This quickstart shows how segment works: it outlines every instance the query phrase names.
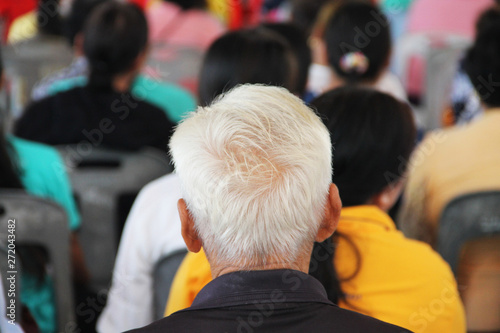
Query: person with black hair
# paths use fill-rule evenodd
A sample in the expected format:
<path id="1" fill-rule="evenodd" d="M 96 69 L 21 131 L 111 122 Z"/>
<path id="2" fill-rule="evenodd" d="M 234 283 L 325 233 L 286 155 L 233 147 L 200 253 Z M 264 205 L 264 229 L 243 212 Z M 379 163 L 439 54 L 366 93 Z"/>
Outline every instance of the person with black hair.
<path id="1" fill-rule="evenodd" d="M 201 105 L 208 105 L 220 94 L 239 84 L 250 83 L 258 83 L 282 86 L 299 96 L 303 91 L 297 91 L 298 61 L 293 51 L 286 40 L 277 33 L 264 27 L 257 27 L 229 32 L 217 39 L 209 48 L 203 62 L 199 83 L 199 98 Z"/>
<path id="2" fill-rule="evenodd" d="M 344 85 L 360 85 L 370 87 L 392 95 L 401 100 L 407 100 L 405 91 L 398 79 L 392 74 L 388 70 L 392 46 L 389 22 L 380 9 L 368 1 L 355 0 L 335 2 L 325 6 L 319 16 L 311 38 L 315 65 L 311 69 L 310 84 L 311 90 L 318 93 Z"/>
<path id="3" fill-rule="evenodd" d="M 70 12 L 64 21 L 63 28 L 64 34 L 69 44 L 73 48 L 74 57 L 73 62 L 68 66 L 57 72 L 45 77 L 40 81 L 36 83 L 32 90 L 31 95 L 32 101 L 38 101 L 48 96 L 51 88 L 55 82 L 66 79 L 86 75 L 88 70 L 88 65 L 83 53 L 83 39 L 81 35 L 85 21 L 90 15 L 93 9 L 108 0 L 73 0 Z"/>
<path id="4" fill-rule="evenodd" d="M 148 42 L 148 32 L 147 23 L 143 13 L 135 5 L 110 1 L 98 7 L 85 24 L 83 45 L 84 53 L 89 63 L 90 71 L 88 82 L 85 87 L 78 87 L 55 95 L 29 105 L 16 124 L 15 133 L 20 137 L 53 145 L 84 143 L 96 147 L 102 145 L 109 148 L 135 150 L 145 146 L 151 146 L 162 150 L 166 147 L 173 125 L 162 110 L 131 95 L 130 87 L 143 65 L 147 54 Z"/>
<path id="5" fill-rule="evenodd" d="M 309 273 L 319 279 L 325 287 L 330 300 L 342 307 L 355 311 L 401 326 L 416 332 L 465 332 L 465 317 L 454 277 L 448 265 L 426 244 L 407 239 L 400 233 L 387 213 L 399 197 L 404 182 L 405 168 L 400 161 L 408 159 L 415 145 L 416 131 L 410 107 L 386 94 L 363 88 L 343 87 L 323 94 L 312 102 L 329 130 L 334 152 L 333 164 L 334 174 L 332 180 L 338 187 L 343 206 L 338 227 L 334 236 L 323 244 L 315 244 Z M 430 309 L 435 299 L 444 299 L 440 313 L 433 313 L 433 320 L 428 322 L 422 309 Z"/>
<path id="6" fill-rule="evenodd" d="M 90 16 L 93 10 L 100 5 L 111 0 L 74 0 L 71 5 L 69 13 L 64 23 L 64 32 L 67 40 L 73 49 L 74 58 L 72 63 L 67 67 L 44 78 L 35 85 L 31 93 L 32 101 L 37 101 L 60 92 L 66 91 L 76 87 L 86 85 L 89 72 L 89 65 L 84 53 L 83 44 L 83 29 L 86 21 Z M 162 109 L 166 114 L 170 121 L 175 122 L 180 121 L 185 114 L 195 109 L 196 103 L 191 93 L 177 85 L 172 83 L 168 83 L 160 80 L 153 74 L 154 78 L 150 77 L 151 70 L 137 75 L 130 88 L 131 94 L 138 99 L 142 99 Z"/>
<path id="7" fill-rule="evenodd" d="M 309 69 L 312 60 L 310 48 L 307 42 L 307 37 L 301 29 L 295 23 L 268 23 L 263 25 L 264 27 L 277 33 L 281 36 L 286 39 L 295 55 L 298 65 L 298 71 L 296 81 L 296 87 L 292 88 L 292 91 L 304 99 L 306 91 Z"/>
<path id="8" fill-rule="evenodd" d="M 80 226 L 80 216 L 72 192 L 71 187 L 64 163 L 58 152 L 54 148 L 41 144 L 21 139 L 11 135 L 4 135 L 4 124 L 0 121 L 0 189 L 22 189 L 30 194 L 50 199 L 54 201 L 64 209 L 67 215 L 69 228 L 71 232 L 71 251 L 73 280 L 78 288 L 84 288 L 89 278 L 76 232 Z M 56 312 L 53 285 L 46 273 L 47 263 L 44 257 L 38 248 L 29 246 L 19 246 L 18 250 L 23 267 L 20 294 L 21 301 L 33 316 L 41 332 L 46 333 L 56 332 Z M 2 62 L 0 58 L 0 78 L 3 71 Z"/>
<path id="9" fill-rule="evenodd" d="M 484 12 L 479 19 L 475 42 L 467 52 L 463 62 L 463 66 L 485 110 L 482 116 L 476 120 L 463 126 L 453 127 L 431 133 L 426 136 L 409 163 L 410 167 L 408 182 L 405 190 L 399 225 L 407 236 L 424 241 L 435 247 L 440 216 L 445 206 L 457 196 L 474 192 L 500 189 L 500 179 L 497 168 L 500 164 L 500 152 L 494 143 L 499 142 L 500 137 L 498 129 L 500 125 L 500 55 L 500 7 L 496 6 Z"/>

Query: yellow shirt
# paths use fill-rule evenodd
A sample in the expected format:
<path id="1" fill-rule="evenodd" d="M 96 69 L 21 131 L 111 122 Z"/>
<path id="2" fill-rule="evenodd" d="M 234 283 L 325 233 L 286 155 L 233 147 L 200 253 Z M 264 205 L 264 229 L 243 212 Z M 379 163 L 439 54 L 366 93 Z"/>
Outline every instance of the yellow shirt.
<path id="1" fill-rule="evenodd" d="M 466 332 L 464 309 L 458 294 L 456 283 L 448 264 L 427 244 L 405 238 L 388 215 L 374 206 L 357 206 L 342 209 L 340 221 L 337 230 L 338 234 L 344 236 L 339 239 L 334 261 L 341 282 L 341 287 L 347 296 L 347 302 L 340 302 L 340 307 L 359 312 L 408 329 L 415 332 Z M 354 244 L 359 255 L 360 261 L 350 243 Z M 341 281 L 349 276 L 354 276 L 347 280 Z"/>
<path id="2" fill-rule="evenodd" d="M 470 124 L 442 130 L 429 134 L 419 146 L 408 163 L 409 175 L 405 191 L 405 198 L 399 220 L 400 227 L 408 237 L 421 240 L 435 246 L 438 222 L 443 209 L 451 200 L 460 195 L 479 191 L 500 190 L 500 150 L 498 146 L 500 142 L 500 109 L 492 109 L 485 112 L 482 117 Z"/>
<path id="3" fill-rule="evenodd" d="M 358 249 L 361 260 L 359 271 L 352 279 L 342 282 L 341 287 L 348 295 L 348 303 L 340 303 L 341 307 L 366 314 L 387 322 L 407 328 L 417 333 L 422 332 L 436 333 L 451 332 L 465 332 L 465 319 L 463 307 L 458 294 L 455 280 L 447 264 L 428 245 L 421 242 L 407 239 L 396 228 L 389 216 L 374 206 L 361 206 L 342 209 L 341 218 L 337 232 L 349 238 Z M 211 279 L 210 267 L 203 252 L 195 254 L 189 252 L 177 272 L 172 285 L 165 315 L 169 314 L 190 306 L 196 295 Z M 357 265 L 356 255 L 345 239 L 341 236 L 335 257 L 335 264 L 340 277 L 352 275 Z"/>
<path id="4" fill-rule="evenodd" d="M 210 266 L 203 250 L 197 253 L 189 252 L 188 253 L 179 267 L 172 283 L 165 312 L 165 317 L 175 312 L 189 307 L 200 290 L 212 280 Z"/>

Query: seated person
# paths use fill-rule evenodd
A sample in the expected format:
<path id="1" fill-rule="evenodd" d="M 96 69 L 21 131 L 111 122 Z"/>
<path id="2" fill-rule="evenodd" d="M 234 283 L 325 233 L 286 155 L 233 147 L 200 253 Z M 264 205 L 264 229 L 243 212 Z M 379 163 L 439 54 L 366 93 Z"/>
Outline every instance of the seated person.
<path id="1" fill-rule="evenodd" d="M 428 245 L 405 238 L 387 214 L 399 197 L 402 189 L 405 166 L 399 161 L 408 159 L 415 145 L 416 131 L 410 107 L 378 91 L 344 87 L 324 94 L 312 102 L 330 132 L 335 155 L 332 162 L 334 171 L 333 181 L 338 187 L 343 206 L 337 231 L 329 243 L 316 246 L 332 250 L 327 252 L 328 258 L 317 256 L 316 269 L 312 265 L 310 274 L 319 278 L 325 287 L 330 299 L 341 307 L 369 315 L 416 332 L 466 332 L 465 316 L 455 280 L 447 263 Z M 435 300 L 439 300 L 439 311 L 435 311 Z M 433 320 L 427 320 L 427 311 L 432 314 Z"/>
<path id="2" fill-rule="evenodd" d="M 110 1 L 101 6 L 93 12 L 84 29 L 84 53 L 90 65 L 90 76 L 86 86 L 72 89 L 47 98 L 28 106 L 16 125 L 15 134 L 23 138 L 53 145 L 64 144 L 74 144 L 87 141 L 97 146 L 101 144 L 110 148 L 121 149 L 138 149 L 144 146 L 150 146 L 165 150 L 173 125 L 162 110 L 148 103 L 131 96 L 130 91 L 131 84 L 139 72 L 145 60 L 147 48 L 147 22 L 142 12 L 134 5 Z"/>
<path id="3" fill-rule="evenodd" d="M 464 59 L 464 68 L 484 107 L 485 111 L 479 119 L 463 126 L 449 128 L 428 134 L 408 163 L 409 167 L 408 182 L 406 186 L 402 208 L 398 222 L 403 232 L 409 237 L 427 242 L 432 246 L 436 246 L 439 219 L 443 209 L 451 200 L 461 195 L 474 192 L 500 189 L 500 178 L 498 172 L 500 161 L 500 152 L 494 144 L 500 140 L 498 129 L 500 125 L 500 91 L 498 87 L 500 80 L 500 41 L 498 37 L 500 30 L 500 8 L 496 7 L 483 13 L 478 24 L 480 26 L 482 21 L 489 21 L 478 32 L 473 46 L 468 50 Z"/>
<path id="4" fill-rule="evenodd" d="M 180 221 L 177 212 L 177 201 L 181 196 L 179 179 L 176 174 L 169 174 L 152 182 L 141 191 L 126 221 L 113 271 L 113 279 L 106 306 L 98 320 L 98 331 L 102 333 L 113 333 L 143 326 L 153 321 L 153 268 L 161 258 L 185 247 L 180 231 Z M 296 71 L 292 50 L 273 32 L 258 26 L 258 28 L 229 32 L 215 41 L 209 49 L 204 59 L 199 88 L 199 95 L 203 97 L 202 102 L 206 106 L 218 95 L 239 84 L 251 83 L 272 83 L 292 89 L 296 86 L 290 74 Z M 305 88 L 304 83 L 298 90 Z M 252 70 L 258 68 L 265 70 Z"/>
<path id="5" fill-rule="evenodd" d="M 71 89 L 77 86 L 85 86 L 88 79 L 88 62 L 84 55 L 83 44 L 84 36 L 83 31 L 84 24 L 94 9 L 103 3 L 110 0 L 76 0 L 72 2 L 70 12 L 63 25 L 66 38 L 73 50 L 74 58 L 70 66 L 66 67 L 55 73 L 45 77 L 36 84 L 33 89 L 31 95 L 32 101 L 37 101 L 54 94 Z M 158 107 L 164 111 L 172 122 L 178 122 L 184 114 L 195 109 L 196 105 L 194 99 L 189 92 L 174 84 L 163 82 L 155 78 L 151 78 L 146 75 L 139 74 L 132 83 L 130 90 L 132 95 L 138 99 L 142 99 Z"/>
<path id="6" fill-rule="evenodd" d="M 312 102 L 330 131 L 332 140 L 335 144 L 333 163 L 334 173 L 333 179 L 338 186 L 343 205 L 337 230 L 333 238 L 336 247 L 332 247 L 332 238 L 325 244 L 317 245 L 313 252 L 310 274 L 318 278 L 326 288 L 330 300 L 342 307 L 368 315 L 419 332 L 465 332 L 464 314 L 454 278 L 447 264 L 428 245 L 405 239 L 387 214 L 398 197 L 402 187 L 402 175 L 405 171 L 397 157 L 408 158 L 414 146 L 416 131 L 409 107 L 389 96 L 372 90 L 344 87 L 324 94 Z M 204 255 L 189 253 L 179 268 L 173 283 L 167 307 L 167 315 L 190 305 L 199 290 L 211 280 L 209 267 Z M 443 310 L 432 315 L 433 321 L 426 320 L 427 311 L 435 312 L 430 307 L 434 299 L 443 299 Z M 321 251 L 321 247 L 330 250 L 325 255 Z"/>
<path id="7" fill-rule="evenodd" d="M 233 332 L 237 331 L 284 332 L 332 331 L 337 332 L 408 332 L 404 329 L 354 312 L 339 308 L 327 299 L 325 290 L 317 280 L 307 274 L 313 242 L 321 242 L 331 236 L 338 222 L 341 205 L 336 186 L 331 183 L 331 145 L 328 132 L 317 115 L 299 99 L 283 88 L 243 84 L 218 98 L 208 107 L 201 107 L 177 127 L 170 143 L 171 154 L 183 189 L 183 197 L 178 203 L 182 235 L 189 251 L 198 252 L 204 247 L 214 280 L 201 290 L 191 307 L 132 332 Z"/>
<path id="8" fill-rule="evenodd" d="M 452 85 L 450 94 L 451 104 L 445 111 L 443 120 L 444 125 L 461 125 L 466 124 L 479 118 L 483 114 L 484 110 L 478 95 L 475 90 L 464 68 L 464 63 L 463 60 L 459 62 L 457 71 L 455 74 Z M 490 16 L 485 16 L 476 23 L 476 34 L 479 34 L 481 29 L 488 27 L 490 23 L 489 21 L 497 19 L 496 15 L 488 15 Z M 500 1 L 495 5 L 500 7 Z"/>
<path id="9" fill-rule="evenodd" d="M 388 21 L 378 7 L 367 2 L 357 1 L 345 1 L 331 4 L 323 8 L 312 36 L 313 60 L 314 64 L 311 68 L 309 80 L 309 89 L 317 95 L 325 91 L 344 85 L 361 85 L 373 88 L 391 95 L 401 100 L 407 100 L 406 93 L 399 79 L 388 70 L 392 46 L 389 25 Z"/>
<path id="10" fill-rule="evenodd" d="M 0 183 L 0 188 L 7 189 L 24 189 L 30 194 L 52 200 L 58 204 L 65 210 L 68 220 L 68 224 L 71 234 L 70 243 L 73 275 L 74 281 L 78 286 L 84 288 L 89 278 L 79 241 L 76 233 L 80 225 L 80 216 L 72 192 L 71 187 L 64 163 L 56 150 L 51 147 L 12 136 L 5 136 L 3 132 L 3 124 L 0 122 L 0 168 L 1 172 Z M 38 325 L 41 332 L 56 332 L 57 328 L 54 293 L 52 282 L 45 273 L 45 264 L 41 259 L 34 270 L 38 275 L 28 273 L 29 269 L 23 270 L 20 299 L 28 308 Z M 0 58 L 0 78 L 2 75 L 2 63 Z M 30 253 L 36 250 L 26 249 Z"/>

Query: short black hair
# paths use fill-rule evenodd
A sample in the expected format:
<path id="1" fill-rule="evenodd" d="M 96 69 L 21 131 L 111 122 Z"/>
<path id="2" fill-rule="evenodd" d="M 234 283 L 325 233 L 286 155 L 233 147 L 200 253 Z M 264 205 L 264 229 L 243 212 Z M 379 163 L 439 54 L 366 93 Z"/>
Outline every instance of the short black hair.
<path id="1" fill-rule="evenodd" d="M 74 0 L 71 5 L 71 9 L 64 23 L 64 33 L 70 45 L 73 45 L 76 35 L 82 32 L 85 22 L 88 18 L 94 9 L 99 5 L 110 0 Z"/>
<path id="2" fill-rule="evenodd" d="M 284 87 L 293 92 L 296 86 L 297 68 L 297 61 L 289 44 L 275 32 L 263 27 L 245 29 L 229 32 L 218 38 L 209 48 L 203 62 L 199 82 L 199 96 L 201 105 L 209 105 L 215 97 L 237 85 L 246 83 L 255 84 L 259 83 Z"/>
<path id="3" fill-rule="evenodd" d="M 294 88 L 294 92 L 298 92 L 302 96 L 305 92 L 308 78 L 309 70 L 312 61 L 311 50 L 308 44 L 306 35 L 298 26 L 292 23 L 269 23 L 263 25 L 264 27 L 274 31 L 286 39 L 295 55 L 298 62 L 298 74 L 296 82 L 296 87 Z"/>
<path id="4" fill-rule="evenodd" d="M 467 52 L 464 61 L 464 68 L 477 92 L 481 101 L 489 107 L 500 107 L 500 33 L 500 7 L 496 6 L 485 11 L 480 17 L 477 23 L 477 31 L 475 41 L 473 45 Z"/>
<path id="5" fill-rule="evenodd" d="M 139 55 L 146 49 L 148 41 L 148 28 L 146 19 L 141 9 L 134 4 L 128 3 L 120 3 L 113 1 L 109 1 L 97 7 L 85 24 L 84 31 L 84 53 L 90 65 L 90 70 L 89 85 L 95 87 L 101 87 L 110 88 L 112 79 L 115 75 L 123 73 L 129 70 Z"/>
<path id="6" fill-rule="evenodd" d="M 334 10 L 326 25 L 325 30 L 324 39 L 326 44 L 329 63 L 340 77 L 351 83 L 368 80 L 373 80 L 377 78 L 388 63 L 391 51 L 391 40 L 389 22 L 385 16 L 378 7 L 367 2 L 358 0 L 359 1 L 350 1 L 340 2 L 338 7 Z M 368 59 L 368 66 L 366 71 L 360 72 L 353 70 L 347 70 L 341 66 L 341 62 L 347 53 L 360 52 Z"/>
<path id="7" fill-rule="evenodd" d="M 399 101 L 389 95 L 371 89 L 349 86 L 345 86 L 325 93 L 312 102 L 312 106 L 316 108 L 330 132 L 333 149 L 333 181 L 338 187 L 343 206 L 353 206 L 366 204 L 369 199 L 383 190 L 388 186 L 400 180 L 406 170 L 409 157 L 415 146 L 416 134 L 416 128 L 410 107 L 405 103 Z"/>

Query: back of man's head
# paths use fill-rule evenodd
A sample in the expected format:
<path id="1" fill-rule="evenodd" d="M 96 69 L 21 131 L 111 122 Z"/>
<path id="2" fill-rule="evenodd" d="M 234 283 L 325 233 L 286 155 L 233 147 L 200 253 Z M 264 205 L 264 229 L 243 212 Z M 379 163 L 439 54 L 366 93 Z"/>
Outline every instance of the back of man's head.
<path id="1" fill-rule="evenodd" d="M 305 247 L 311 247 L 324 215 L 324 209 L 331 181 L 331 145 L 328 131 L 318 116 L 299 99 L 283 88 L 255 85 L 242 85 L 217 98 L 209 107 L 201 107 L 178 126 L 170 142 L 170 147 L 177 173 L 182 183 L 184 198 L 210 262 L 238 263 L 241 267 L 267 264 L 271 261 L 293 262 Z"/>

